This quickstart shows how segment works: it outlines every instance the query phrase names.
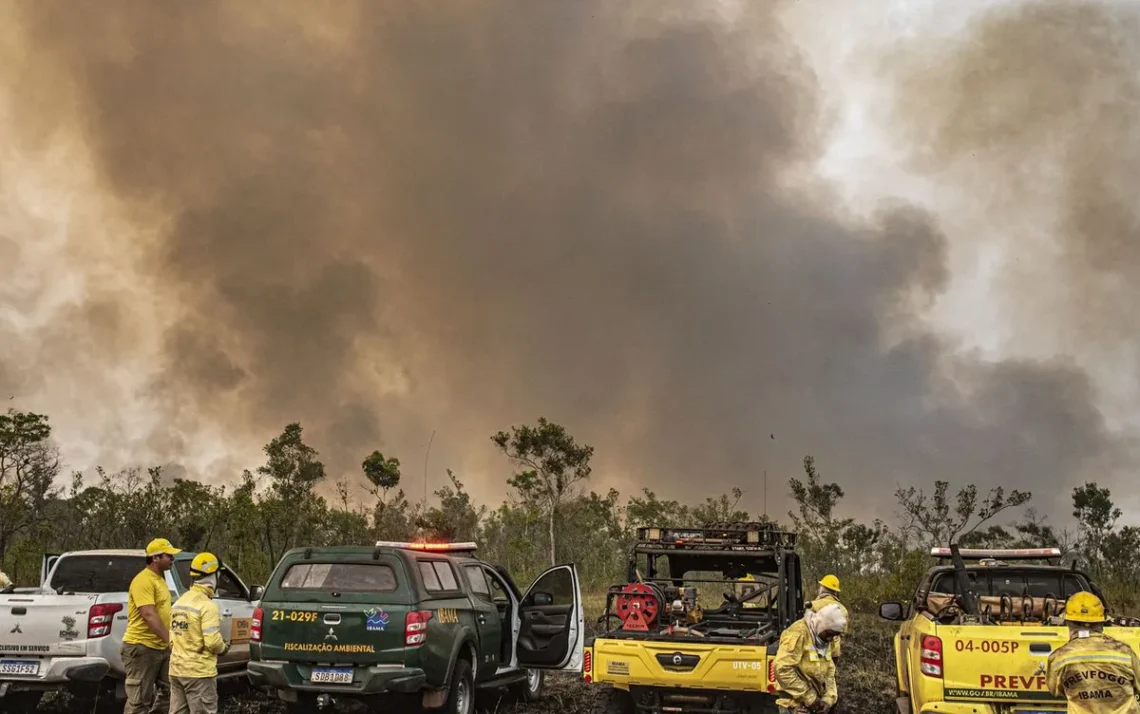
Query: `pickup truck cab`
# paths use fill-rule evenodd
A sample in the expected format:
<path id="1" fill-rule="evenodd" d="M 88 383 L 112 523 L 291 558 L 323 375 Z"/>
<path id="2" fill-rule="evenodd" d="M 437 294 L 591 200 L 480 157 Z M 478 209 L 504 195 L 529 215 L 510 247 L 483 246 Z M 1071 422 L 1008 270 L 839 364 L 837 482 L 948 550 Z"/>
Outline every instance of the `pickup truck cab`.
<path id="1" fill-rule="evenodd" d="M 144 550 L 88 550 L 45 557 L 41 586 L 33 592 L 19 592 L 0 595 L 0 711 L 31 711 L 45 692 L 64 689 L 83 696 L 100 693 L 99 700 L 125 701 L 123 664 L 118 654 L 126 628 L 128 591 L 131 580 L 146 566 Z M 223 636 L 231 643 L 231 650 L 218 664 L 221 679 L 243 676 L 249 656 L 249 628 L 260 587 L 248 588 L 232 571 L 226 570 L 221 574 L 216 601 L 223 615 Z M 191 583 L 189 568 L 195 553 L 182 552 L 175 557 L 174 567 L 165 574 L 173 601 L 186 591 Z"/>
<path id="2" fill-rule="evenodd" d="M 545 670 L 581 671 L 584 634 L 584 617 L 578 574 L 573 564 L 559 565 L 544 572 L 524 595 L 505 570 L 475 558 L 475 543 L 436 544 L 380 542 L 374 547 L 297 548 L 286 553 L 271 575 L 260 607 L 254 613 L 249 679 L 253 685 L 286 702 L 290 711 L 309 711 L 350 699 L 381 703 L 393 699 L 414 700 L 429 709 L 443 708 L 450 714 L 471 714 L 476 690 L 510 687 L 527 700 L 541 697 Z"/>
<path id="3" fill-rule="evenodd" d="M 1066 712 L 1066 703 L 1051 696 L 1046 686 L 1046 665 L 1051 652 L 1069 642 L 1068 629 L 1063 617 L 1066 598 L 1084 590 L 1105 597 L 1083 572 L 1055 564 L 1062 554 L 1058 549 L 960 550 L 952 549 L 933 548 L 931 554 L 945 560 L 924 574 L 910 603 L 888 602 L 880 604 L 880 617 L 903 623 L 893 640 L 899 694 L 897 704 L 900 714 L 1036 714 Z M 1115 618 L 1104 632 L 1140 652 L 1140 621 Z M 1051 564 L 1018 563 L 1027 560 L 1055 561 Z M 945 564 L 946 558 L 954 558 L 954 565 Z"/>

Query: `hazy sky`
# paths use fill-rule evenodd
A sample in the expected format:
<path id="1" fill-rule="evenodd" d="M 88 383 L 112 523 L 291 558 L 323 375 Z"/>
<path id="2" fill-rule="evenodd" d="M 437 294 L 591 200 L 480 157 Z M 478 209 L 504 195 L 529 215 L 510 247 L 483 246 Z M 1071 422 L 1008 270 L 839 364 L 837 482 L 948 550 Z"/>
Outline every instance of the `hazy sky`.
<path id="1" fill-rule="evenodd" d="M 1036 491 L 1039 509 L 1064 516 L 1072 486 L 1090 478 L 1121 487 L 1135 470 L 1139 238 L 1133 193 L 1139 158 L 1136 5 L 1070 2 L 628 2 L 303 3 L 272 2 L 217 4 L 17 2 L 0 30 L 0 388 L 13 406 L 49 413 L 71 468 L 159 463 L 221 482 L 260 462 L 260 447 L 296 419 L 337 478 L 377 447 L 402 459 L 408 491 L 422 493 L 425 449 L 431 436 L 430 487 L 451 467 L 481 498 L 496 498 L 510 467 L 492 450 L 491 433 L 545 415 L 596 447 L 594 488 L 651 489 L 690 501 L 742 485 L 747 507 L 760 509 L 766 468 L 772 512 L 783 513 L 786 482 L 809 452 L 825 475 L 848 488 L 851 510 L 889 515 L 895 484 L 993 482 Z"/>

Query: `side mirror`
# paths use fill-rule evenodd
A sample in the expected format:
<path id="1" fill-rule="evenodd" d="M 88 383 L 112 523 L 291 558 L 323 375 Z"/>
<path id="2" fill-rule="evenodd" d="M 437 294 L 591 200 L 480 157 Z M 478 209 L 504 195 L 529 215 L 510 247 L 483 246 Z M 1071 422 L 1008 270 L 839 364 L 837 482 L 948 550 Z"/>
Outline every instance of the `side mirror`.
<path id="1" fill-rule="evenodd" d="M 550 593 L 536 592 L 533 596 L 533 604 L 538 607 L 544 607 L 554 605 L 554 598 Z"/>
<path id="2" fill-rule="evenodd" d="M 253 602 L 261 599 L 264 594 L 264 587 L 260 585 L 254 585 L 249 588 L 248 601 Z"/>
<path id="3" fill-rule="evenodd" d="M 890 601 L 881 603 L 879 607 L 879 616 L 884 619 L 891 621 L 902 621 L 904 618 L 904 608 L 901 602 Z"/>

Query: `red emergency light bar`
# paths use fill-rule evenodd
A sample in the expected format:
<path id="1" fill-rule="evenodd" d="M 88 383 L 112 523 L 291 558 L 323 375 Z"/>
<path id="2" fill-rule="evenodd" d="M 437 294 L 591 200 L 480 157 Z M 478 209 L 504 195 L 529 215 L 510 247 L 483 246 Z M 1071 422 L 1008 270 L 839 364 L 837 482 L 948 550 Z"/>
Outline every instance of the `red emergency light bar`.
<path id="1" fill-rule="evenodd" d="M 1000 549 L 967 549 L 958 550 L 963 559 L 984 559 L 988 558 L 1021 559 L 1048 558 L 1058 558 L 1062 556 L 1062 551 L 1058 548 Z M 930 552 L 931 556 L 947 558 L 952 557 L 951 549 L 934 547 Z"/>
<path id="2" fill-rule="evenodd" d="M 473 542 L 447 543 L 409 542 L 376 541 L 376 547 L 388 547 L 439 552 L 471 552 L 477 550 L 477 544 Z"/>

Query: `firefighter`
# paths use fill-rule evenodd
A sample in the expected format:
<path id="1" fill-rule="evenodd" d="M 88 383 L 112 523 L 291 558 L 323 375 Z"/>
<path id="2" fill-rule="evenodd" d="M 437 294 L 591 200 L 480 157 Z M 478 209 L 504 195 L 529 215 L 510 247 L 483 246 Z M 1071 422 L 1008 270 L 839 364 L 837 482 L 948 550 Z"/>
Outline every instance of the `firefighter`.
<path id="1" fill-rule="evenodd" d="M 0 570 L 0 592 L 5 592 L 12 588 L 13 583 L 7 574 Z"/>
<path id="2" fill-rule="evenodd" d="M 818 582 L 819 588 L 816 599 L 811 602 L 810 608 L 814 611 L 818 611 L 823 607 L 829 604 L 836 604 L 842 609 L 845 617 L 850 621 L 848 610 L 839 600 L 840 582 L 835 574 L 827 574 Z M 836 637 L 832 645 L 832 659 L 837 661 L 840 656 L 842 637 Z M 845 630 L 844 635 L 849 634 Z"/>
<path id="3" fill-rule="evenodd" d="M 1104 634 L 1105 612 L 1103 604 L 1097 596 L 1088 592 L 1078 592 L 1066 602 L 1065 617 L 1069 629 L 1070 641 L 1050 654 L 1047 665 L 1047 687 L 1054 696 L 1067 698 L 1069 714 L 1140 714 L 1137 696 L 1140 691 L 1140 660 L 1128 645 Z"/>
<path id="4" fill-rule="evenodd" d="M 171 593 L 164 575 L 173 566 L 174 556 L 181 552 L 166 539 L 157 537 L 146 546 L 146 567 L 132 579 L 128 592 L 127 614 L 128 620 L 120 651 L 126 677 L 124 682 L 127 698 L 124 714 L 141 714 L 166 710 L 167 669 L 169 664 Z"/>
<path id="5" fill-rule="evenodd" d="M 226 654 L 230 647 L 221 633 L 221 620 L 218 606 L 213 599 L 217 590 L 220 562 L 213 553 L 203 552 L 194 557 L 190 567 L 190 573 L 194 583 L 188 591 L 181 596 L 172 608 L 170 678 L 171 687 L 170 714 L 218 714 L 217 680 L 217 658 Z"/>
<path id="6" fill-rule="evenodd" d="M 781 637 L 774 663 L 774 673 L 779 690 L 777 704 L 781 714 L 798 714 L 802 712 L 818 714 L 830 711 L 837 702 L 836 670 L 831 655 L 832 642 L 847 628 L 847 614 L 839 604 L 828 604 L 817 610 L 806 610 L 803 617 L 785 630 Z"/>

